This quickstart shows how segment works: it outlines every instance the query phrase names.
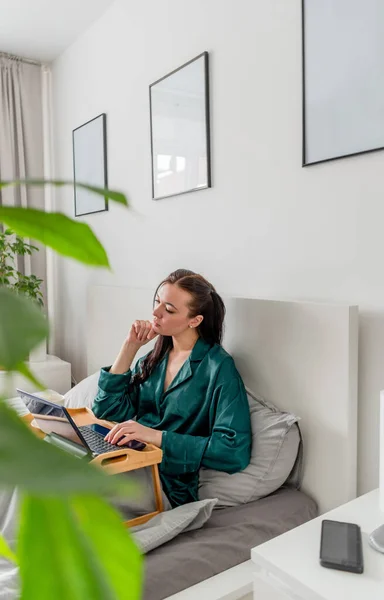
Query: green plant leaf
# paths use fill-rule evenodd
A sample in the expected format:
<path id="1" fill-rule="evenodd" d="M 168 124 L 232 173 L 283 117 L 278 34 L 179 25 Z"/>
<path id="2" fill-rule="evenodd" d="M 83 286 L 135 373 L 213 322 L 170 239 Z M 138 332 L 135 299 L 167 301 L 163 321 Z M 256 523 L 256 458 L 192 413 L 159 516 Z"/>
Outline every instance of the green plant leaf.
<path id="1" fill-rule="evenodd" d="M 18 551 L 22 584 L 21 600 L 89 600 L 140 600 L 141 563 L 141 557 L 117 514 L 101 500 L 91 497 L 78 497 L 74 500 L 48 499 L 27 496 L 24 500 L 22 506 Z M 36 584 L 36 573 L 42 573 L 38 586 Z M 37 542 L 40 538 L 44 531 L 44 544 Z"/>
<path id="2" fill-rule="evenodd" d="M 70 181 L 58 180 L 52 180 L 29 179 L 25 180 L 5 181 L 0 181 L 0 189 L 5 187 L 17 185 L 38 186 L 52 185 L 56 187 L 60 187 L 68 185 L 75 186 L 105 197 L 115 202 L 128 206 L 128 202 L 126 197 L 123 193 L 82 183 Z"/>
<path id="3" fill-rule="evenodd" d="M 128 589 L 130 600 L 140 600 L 141 594 L 142 556 L 122 522 L 121 516 L 99 498 L 93 496 L 85 499 L 81 497 L 74 497 L 72 504 L 84 531 L 91 541 L 95 553 L 104 566 L 104 575 L 109 582 L 115 593 L 115 597 L 122 600 L 126 599 Z M 105 543 L 108 535 L 112 534 L 113 544 L 109 545 Z M 100 522 L 100 526 L 94 527 L 96 521 Z M 129 563 L 129 569 L 126 568 Z"/>
<path id="4" fill-rule="evenodd" d="M 17 558 L 16 556 L 9 547 L 6 542 L 4 538 L 0 535 L 0 555 L 8 560 L 17 564 Z"/>
<path id="5" fill-rule="evenodd" d="M 113 596 L 109 593 L 98 564 L 83 534 L 75 521 L 68 501 L 57 498 L 45 499 L 27 496 L 24 500 L 22 506 L 18 545 L 18 552 L 22 585 L 21 600 L 82 600 L 86 599 L 99 600 L 112 600 Z M 41 581 L 36 586 L 36 573 L 42 573 Z M 44 543 L 35 543 L 44 532 Z M 96 520 L 95 527 L 99 526 Z"/>
<path id="6" fill-rule="evenodd" d="M 1 312 L 0 325 L 0 365 L 8 370 L 18 370 L 30 351 L 46 338 L 49 332 L 48 322 L 43 313 L 34 302 L 22 296 L 17 294 L 8 288 L 0 286 L 0 307 Z"/>
<path id="7" fill-rule="evenodd" d="M 0 480 L 3 487 L 19 487 L 23 490 L 43 496 L 58 496 L 67 497 L 71 494 L 88 492 L 103 493 L 128 493 L 135 488 L 124 478 L 108 476 L 99 469 L 86 461 L 75 457 L 58 448 L 39 439 L 22 421 L 15 412 L 4 403 L 0 401 Z"/>
<path id="8" fill-rule="evenodd" d="M 46 386 L 36 378 L 25 363 L 21 363 L 16 366 L 14 370 L 18 372 L 35 385 L 37 389 L 45 389 Z"/>
<path id="9" fill-rule="evenodd" d="M 35 239 L 50 247 L 62 255 L 73 258 L 86 264 L 104 267 L 109 267 L 108 257 L 102 245 L 87 224 L 73 220 L 61 213 L 47 213 L 43 211 L 27 208 L 0 206 L 0 220 L 13 228 L 18 235 Z"/>

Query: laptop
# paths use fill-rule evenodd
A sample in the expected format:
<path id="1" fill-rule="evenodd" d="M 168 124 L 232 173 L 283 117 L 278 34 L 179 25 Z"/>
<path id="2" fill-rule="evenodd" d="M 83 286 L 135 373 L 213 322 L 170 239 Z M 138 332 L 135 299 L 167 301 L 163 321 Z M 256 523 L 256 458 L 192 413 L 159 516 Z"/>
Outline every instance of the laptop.
<path id="1" fill-rule="evenodd" d="M 99 455 L 127 447 L 136 450 L 141 450 L 145 448 L 146 444 L 137 440 L 133 440 L 122 446 L 118 446 L 105 441 L 104 437 L 109 430 L 96 424 L 77 426 L 71 417 L 68 411 L 65 407 L 58 405 L 19 389 L 16 389 L 20 397 L 25 402 L 28 409 L 33 416 L 39 428 L 44 432 L 65 439 L 83 449 L 85 448 L 87 454 L 94 458 Z"/>

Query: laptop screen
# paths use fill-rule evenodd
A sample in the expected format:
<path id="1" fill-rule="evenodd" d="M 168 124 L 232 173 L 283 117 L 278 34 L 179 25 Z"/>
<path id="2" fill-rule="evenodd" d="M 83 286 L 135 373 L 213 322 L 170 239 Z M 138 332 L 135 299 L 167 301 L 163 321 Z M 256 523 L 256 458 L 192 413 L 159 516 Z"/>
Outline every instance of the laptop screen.
<path id="1" fill-rule="evenodd" d="M 83 447 L 87 447 L 77 433 L 76 429 L 71 423 L 66 412 L 61 406 L 54 404 L 22 391 L 17 390 L 21 399 L 25 402 L 28 409 L 33 415 L 38 427 L 47 434 L 54 433 L 63 437 Z"/>

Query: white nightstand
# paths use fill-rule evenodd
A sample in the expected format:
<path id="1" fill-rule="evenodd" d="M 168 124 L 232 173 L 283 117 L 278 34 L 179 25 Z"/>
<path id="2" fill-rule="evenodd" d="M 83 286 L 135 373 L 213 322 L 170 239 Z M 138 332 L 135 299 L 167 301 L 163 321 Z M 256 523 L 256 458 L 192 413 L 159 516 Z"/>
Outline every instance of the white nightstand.
<path id="1" fill-rule="evenodd" d="M 368 543 L 368 536 L 375 528 L 384 523 L 384 515 L 379 506 L 379 490 L 375 490 L 286 533 L 253 549 L 252 556 L 255 571 L 254 582 L 254 600 L 384 600 L 384 555 L 373 550 Z M 356 523 L 361 526 L 363 540 L 364 574 L 361 575 L 333 570 L 321 567 L 319 561 L 321 522 L 324 518 Z"/>
<path id="2" fill-rule="evenodd" d="M 71 364 L 56 357 L 51 355 L 47 355 L 46 360 L 39 362 L 31 362 L 27 363 L 33 374 L 48 388 L 56 391 L 64 395 L 71 387 Z M 17 396 L 16 388 L 20 388 L 28 392 L 36 392 L 36 386 L 18 374 L 13 374 L 12 380 L 7 398 Z M 6 374 L 4 371 L 0 371 L 0 393 L 5 391 L 5 382 Z"/>

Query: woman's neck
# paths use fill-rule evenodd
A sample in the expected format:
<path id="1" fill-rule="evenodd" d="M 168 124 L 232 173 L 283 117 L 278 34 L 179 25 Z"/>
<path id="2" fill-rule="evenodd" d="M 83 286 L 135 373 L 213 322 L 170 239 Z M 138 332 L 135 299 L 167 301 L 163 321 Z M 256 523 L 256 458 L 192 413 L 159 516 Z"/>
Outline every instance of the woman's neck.
<path id="1" fill-rule="evenodd" d="M 191 352 L 199 336 L 198 335 L 195 329 L 191 329 L 186 331 L 178 336 L 173 336 L 172 338 L 173 346 L 173 350 L 174 354 L 181 354 Z"/>

